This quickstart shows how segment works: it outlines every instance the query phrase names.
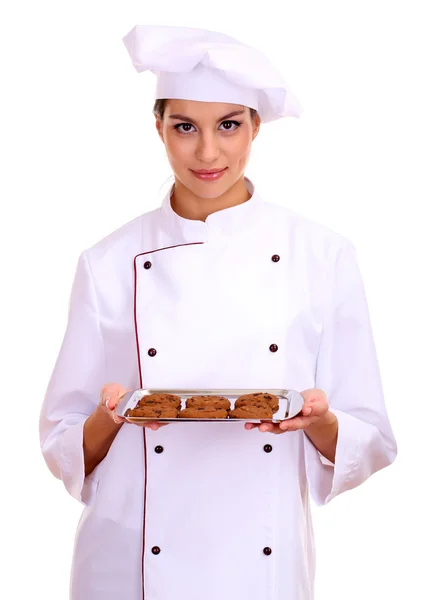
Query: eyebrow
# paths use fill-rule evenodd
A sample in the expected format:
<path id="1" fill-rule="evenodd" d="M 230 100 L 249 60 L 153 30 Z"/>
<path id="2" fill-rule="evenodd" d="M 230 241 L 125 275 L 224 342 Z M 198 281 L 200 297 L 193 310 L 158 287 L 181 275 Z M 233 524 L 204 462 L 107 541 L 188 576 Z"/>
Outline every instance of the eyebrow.
<path id="1" fill-rule="evenodd" d="M 194 119 L 190 118 L 190 117 L 179 114 L 174 114 L 169 116 L 169 118 L 174 119 L 178 119 L 184 121 L 188 121 L 195 124 L 196 123 Z M 235 111 L 225 115 L 219 119 L 218 118 L 217 123 L 224 120 L 228 119 L 231 117 L 238 115 L 244 114 L 245 110 L 238 110 L 240 111 Z"/>

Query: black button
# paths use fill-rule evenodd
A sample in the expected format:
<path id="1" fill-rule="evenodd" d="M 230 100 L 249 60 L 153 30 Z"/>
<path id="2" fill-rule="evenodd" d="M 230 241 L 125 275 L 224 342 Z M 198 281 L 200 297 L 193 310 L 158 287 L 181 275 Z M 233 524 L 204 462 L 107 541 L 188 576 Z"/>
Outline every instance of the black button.
<path id="1" fill-rule="evenodd" d="M 155 451 L 157 454 L 161 454 L 164 450 L 165 449 L 161 446 L 157 446 L 155 447 Z"/>
<path id="2" fill-rule="evenodd" d="M 277 352 L 278 350 L 278 346 L 275 344 L 271 344 L 269 348 L 271 352 Z"/>
<path id="3" fill-rule="evenodd" d="M 154 555 L 158 555 L 160 552 L 161 551 L 159 547 L 158 546 L 154 546 L 151 550 Z"/>
<path id="4" fill-rule="evenodd" d="M 278 262 L 280 260 L 280 256 L 278 255 L 273 255 L 272 257 L 272 261 L 274 262 Z"/>
<path id="5" fill-rule="evenodd" d="M 148 353 L 150 357 L 154 357 L 157 353 L 156 349 L 152 348 L 148 350 Z"/>
<path id="6" fill-rule="evenodd" d="M 270 444 L 266 444 L 263 449 L 266 453 L 270 453 L 272 450 L 272 446 Z"/>
<path id="7" fill-rule="evenodd" d="M 271 548 L 267 547 L 266 546 L 263 550 L 263 553 L 268 556 L 271 555 L 272 551 Z"/>
<path id="8" fill-rule="evenodd" d="M 146 261 L 144 264 L 144 268 L 147 269 L 147 270 L 151 268 L 152 264 L 150 261 Z"/>

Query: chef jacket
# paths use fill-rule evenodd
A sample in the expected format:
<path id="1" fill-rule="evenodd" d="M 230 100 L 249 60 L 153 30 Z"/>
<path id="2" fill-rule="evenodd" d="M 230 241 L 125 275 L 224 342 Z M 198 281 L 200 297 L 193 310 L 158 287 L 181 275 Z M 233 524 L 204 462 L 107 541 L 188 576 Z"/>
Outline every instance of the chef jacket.
<path id="1" fill-rule="evenodd" d="M 210 214 L 204 222 L 185 219 L 172 210 L 170 189 L 159 208 L 137 217 L 81 254 L 72 288 L 67 329 L 46 394 L 40 422 L 42 452 L 52 473 L 63 481 L 68 492 L 84 505 L 75 541 L 71 583 L 71 600 L 311 600 L 313 596 L 315 556 L 309 497 L 319 506 L 361 483 L 395 459 L 396 444 L 386 412 L 365 294 L 353 244 L 343 236 L 259 195 L 251 179 L 244 179 L 252 198 L 242 204 Z M 120 429 L 106 457 L 88 476 L 84 477 L 83 424 L 99 403 L 101 386 L 113 380 L 130 389 L 211 389 L 227 388 L 324 390 L 339 426 L 335 465 L 324 458 L 302 430 L 277 435 L 245 429 L 242 422 L 176 422 L 154 431 L 126 423 Z"/>

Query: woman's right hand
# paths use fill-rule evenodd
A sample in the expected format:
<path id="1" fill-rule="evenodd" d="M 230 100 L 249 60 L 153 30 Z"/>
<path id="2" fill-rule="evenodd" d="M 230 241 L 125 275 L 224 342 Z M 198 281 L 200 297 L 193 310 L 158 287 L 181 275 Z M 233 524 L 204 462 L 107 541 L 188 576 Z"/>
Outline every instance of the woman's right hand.
<path id="1" fill-rule="evenodd" d="M 100 393 L 100 404 L 99 408 L 104 412 L 117 424 L 128 423 L 127 419 L 119 416 L 116 412 L 116 408 L 121 398 L 130 390 L 128 390 L 119 384 L 114 383 L 110 383 L 103 386 Z M 149 421 L 151 422 L 137 424 L 140 426 L 154 430 L 156 430 L 166 425 L 167 424 Z"/>

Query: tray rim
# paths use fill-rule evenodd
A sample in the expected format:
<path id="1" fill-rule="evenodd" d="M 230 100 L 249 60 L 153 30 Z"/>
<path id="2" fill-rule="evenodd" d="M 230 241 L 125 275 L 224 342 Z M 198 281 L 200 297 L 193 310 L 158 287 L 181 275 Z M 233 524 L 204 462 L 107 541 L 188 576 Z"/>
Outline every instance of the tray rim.
<path id="1" fill-rule="evenodd" d="M 178 423 L 187 422 L 208 422 L 212 423 L 217 422 L 238 422 L 261 423 L 275 423 L 280 424 L 284 419 L 240 419 L 234 418 L 212 419 L 207 419 L 199 418 L 195 419 L 177 418 L 160 418 L 138 417 L 124 417 L 126 421 L 139 424 L 142 422 L 154 422 L 161 423 L 180 422 Z"/>
<path id="2" fill-rule="evenodd" d="M 128 396 L 124 401 L 119 403 L 116 410 L 117 414 L 128 422 L 134 424 L 144 424 L 153 422 L 162 424 L 176 422 L 180 423 L 187 422 L 198 422 L 202 423 L 209 422 L 239 422 L 260 423 L 264 422 L 269 423 L 279 423 L 284 420 L 292 418 L 300 412 L 304 400 L 299 391 L 291 389 L 275 388 L 264 389 L 260 391 L 259 389 L 235 388 L 208 388 L 204 389 L 184 388 L 139 388 L 126 393 L 123 397 Z M 219 419 L 203 419 L 163 418 L 141 417 L 125 417 L 124 414 L 127 404 L 132 396 L 136 394 L 141 394 L 140 398 L 157 393 L 164 393 L 177 395 L 183 398 L 183 396 L 206 395 L 239 396 L 251 393 L 271 393 L 279 398 L 288 401 L 284 419 L 233 419 L 229 418 Z M 298 411 L 294 411 L 294 414 L 290 415 L 292 400 L 298 400 L 297 405 L 299 405 Z M 123 410 L 119 410 L 124 403 Z"/>

